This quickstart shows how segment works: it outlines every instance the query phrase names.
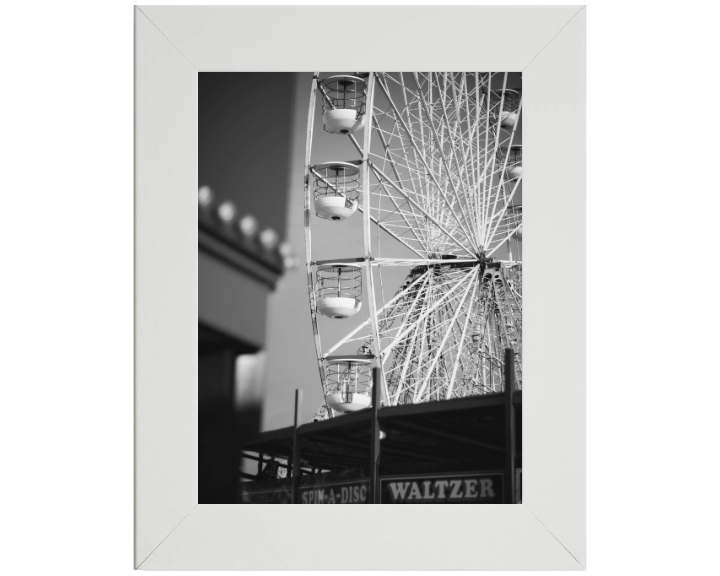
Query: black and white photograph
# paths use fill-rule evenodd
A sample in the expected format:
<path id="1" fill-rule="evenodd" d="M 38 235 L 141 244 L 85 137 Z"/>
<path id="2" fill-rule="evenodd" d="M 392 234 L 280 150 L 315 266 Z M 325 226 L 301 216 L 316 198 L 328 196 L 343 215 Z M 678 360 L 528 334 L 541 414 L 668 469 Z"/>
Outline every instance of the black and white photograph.
<path id="1" fill-rule="evenodd" d="M 518 72 L 334 72 L 304 73 L 199 72 L 198 82 L 198 296 L 199 502 L 222 504 L 512 504 L 522 502 L 522 322 L 523 221 L 522 74 Z"/>

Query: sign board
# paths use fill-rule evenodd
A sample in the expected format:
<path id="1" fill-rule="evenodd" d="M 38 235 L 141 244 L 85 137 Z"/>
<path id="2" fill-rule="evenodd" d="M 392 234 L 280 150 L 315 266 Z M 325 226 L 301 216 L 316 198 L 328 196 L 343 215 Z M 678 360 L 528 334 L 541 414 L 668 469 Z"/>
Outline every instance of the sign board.
<path id="1" fill-rule="evenodd" d="M 504 503 L 504 477 L 502 471 L 468 473 L 399 475 L 380 478 L 380 502 L 384 504 L 425 504 L 430 503 L 497 504 Z M 369 503 L 369 479 L 355 476 L 350 478 L 335 478 L 328 482 L 319 477 L 303 476 L 299 488 L 299 504 L 362 504 Z M 291 479 L 264 479 L 256 482 L 246 482 L 241 485 L 242 499 L 243 503 L 291 503 Z M 517 493 L 515 502 L 521 502 L 521 490 L 520 485 L 521 469 L 516 469 Z"/>
<path id="2" fill-rule="evenodd" d="M 430 475 L 400 476 L 388 478 L 381 478 L 381 503 L 396 504 L 460 503 L 467 504 L 496 504 L 503 503 L 503 475 L 500 471 L 496 473 L 473 473 L 446 475 Z"/>
<path id="3" fill-rule="evenodd" d="M 337 483 L 319 484 L 299 488 L 299 498 L 301 504 L 363 504 L 368 502 L 369 480 Z"/>

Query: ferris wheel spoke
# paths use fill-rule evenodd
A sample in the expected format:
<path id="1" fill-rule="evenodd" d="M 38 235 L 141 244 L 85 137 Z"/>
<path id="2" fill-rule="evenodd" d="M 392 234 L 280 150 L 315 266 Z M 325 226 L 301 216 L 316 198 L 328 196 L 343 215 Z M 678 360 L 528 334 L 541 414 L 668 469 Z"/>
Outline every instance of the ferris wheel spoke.
<path id="1" fill-rule="evenodd" d="M 399 73 L 399 82 L 402 88 L 402 93 L 404 105 L 404 109 L 406 116 L 407 124 L 412 132 L 414 129 L 410 104 L 407 97 L 408 93 L 404 82 L 403 73 Z M 415 167 L 419 167 L 419 162 L 417 152 L 411 144 L 410 151 L 412 154 L 412 160 L 408 157 L 408 162 L 412 161 L 412 163 Z M 413 188 L 416 194 L 422 186 L 422 178 L 419 170 L 416 170 L 415 174 L 417 174 L 418 186 L 414 185 L 415 177 L 413 180 Z M 399 126 L 397 126 L 398 132 L 399 134 Z"/>
<path id="2" fill-rule="evenodd" d="M 414 376 L 416 384 L 412 402 L 421 402 L 430 400 L 434 397 L 439 400 L 437 384 L 445 378 L 447 365 L 454 351 L 455 343 L 451 345 L 444 345 L 442 349 L 438 349 L 437 342 L 446 334 L 452 334 L 452 324 L 450 318 L 445 318 L 432 322 L 432 329 L 427 332 L 427 347 L 424 355 L 420 355 L 422 361 Z M 426 386 L 422 391 L 417 386 Z"/>
<path id="3" fill-rule="evenodd" d="M 477 72 L 475 75 L 475 87 L 471 93 L 468 89 L 467 82 L 467 77 L 463 74 L 462 85 L 460 91 L 460 101 L 458 105 L 461 106 L 463 102 L 465 106 L 465 122 L 467 126 L 465 151 L 463 155 L 463 164 L 467 161 L 468 155 L 472 148 L 473 138 L 474 132 L 477 128 L 477 124 L 472 121 L 472 115 L 470 109 L 470 104 L 473 92 L 480 94 L 477 83 Z M 474 163 L 466 168 L 470 173 L 470 177 L 474 179 Z M 464 86 L 465 97 L 462 99 L 463 88 Z M 473 179 L 472 184 L 473 189 L 476 184 Z"/>
<path id="4" fill-rule="evenodd" d="M 444 361 L 448 362 L 453 369 L 448 371 L 446 375 L 451 378 L 456 365 L 462 375 L 461 381 L 468 379 L 472 365 L 468 351 L 469 342 L 465 340 L 463 328 L 465 323 L 476 307 L 475 296 L 470 297 L 467 308 L 462 310 L 461 317 L 456 320 L 446 348 L 447 354 L 443 354 Z M 464 395 L 464 390 L 467 386 L 462 384 L 456 389 L 457 379 L 457 375 L 452 389 L 458 397 Z M 447 388 L 442 394 L 447 394 Z M 474 283 L 477 287 L 477 278 Z M 462 315 L 465 315 L 464 321 Z M 454 352 L 454 356 L 450 354 Z"/>
<path id="5" fill-rule="evenodd" d="M 516 180 L 511 192 L 505 199 L 500 211 L 495 213 L 489 222 L 492 228 L 484 242 L 486 246 L 489 245 L 497 232 L 499 227 L 509 208 L 512 204 L 513 200 L 522 180 L 522 173 Z M 494 226 L 491 222 L 496 219 Z"/>
<path id="6" fill-rule="evenodd" d="M 454 166 L 448 165 L 449 177 L 453 182 L 457 181 L 453 189 L 456 196 L 461 200 L 459 204 L 468 227 L 472 232 L 473 226 L 469 222 L 467 217 L 468 209 L 472 204 L 471 184 L 469 180 L 467 167 L 465 163 L 467 141 L 462 128 L 462 116 L 457 94 L 457 84 L 451 74 L 449 83 L 447 73 L 443 73 L 442 110 L 439 120 L 441 138 L 447 131 L 450 151 L 455 161 Z M 453 92 L 451 98 L 455 106 L 454 113 L 445 99 L 450 97 L 448 93 L 448 83 L 451 87 Z M 458 158 L 458 149 L 462 152 L 463 160 L 462 165 Z M 440 86 L 440 76 L 436 73 L 437 82 Z M 460 83 L 462 90 L 462 79 Z M 447 114 L 449 108 L 451 113 Z"/>
<path id="7" fill-rule="evenodd" d="M 378 84 L 393 108 L 397 120 L 401 125 L 417 153 L 430 178 L 448 207 L 449 213 L 456 221 L 459 226 L 459 230 L 470 244 L 471 248 L 475 246 L 468 232 L 444 193 L 440 184 L 436 176 L 418 146 L 412 133 L 403 119 L 389 92 L 382 79 L 378 78 Z M 434 127 L 430 121 L 430 125 L 434 132 Z"/>
<path id="8" fill-rule="evenodd" d="M 412 305 L 408 311 L 404 316 L 401 324 L 397 327 L 395 336 L 402 334 L 408 325 L 413 319 L 413 315 L 415 308 L 420 300 L 419 298 L 414 301 Z M 382 340 L 378 343 L 381 345 L 383 339 L 394 338 L 390 333 L 389 329 L 383 336 Z M 387 354 L 381 357 L 383 367 L 391 355 Z"/>
<path id="9" fill-rule="evenodd" d="M 498 192 L 495 196 L 495 200 L 492 213 L 494 214 L 496 210 L 498 200 L 500 196 L 500 189 L 503 189 L 504 179 L 507 172 L 507 164 L 510 157 L 510 152 L 518 124 L 516 121 L 508 141 L 507 153 L 504 156 L 504 161 L 499 173 L 500 180 L 498 186 Z M 504 206 L 502 207 L 498 223 L 511 203 L 516 192 L 522 180 L 522 173 L 516 180 L 511 193 L 505 200 Z M 490 242 L 494 235 L 497 228 L 497 223 L 491 233 L 484 239 L 486 245 Z M 520 100 L 517 113 L 519 118 L 522 107 L 522 96 Z"/>
<path id="10" fill-rule="evenodd" d="M 384 212 L 389 215 L 396 215 L 402 210 L 398 207 L 397 211 L 384 208 L 376 208 L 375 211 L 379 215 L 377 217 L 370 214 L 370 218 L 372 223 L 409 249 L 421 258 L 427 257 L 427 251 L 425 247 L 425 243 L 418 237 L 412 224 L 406 221 L 406 217 L 402 216 L 402 221 L 398 221 L 388 220 L 387 217 L 380 219 L 380 213 Z M 363 214 L 365 210 L 364 206 L 358 208 Z"/>
<path id="11" fill-rule="evenodd" d="M 464 207 L 468 207 L 471 194 L 467 194 L 472 188 L 469 180 L 465 162 L 461 164 L 458 158 L 458 152 L 455 142 L 459 143 L 459 147 L 463 157 L 466 158 L 466 141 L 462 134 L 461 119 L 461 110 L 458 98 L 456 83 L 453 78 L 450 83 L 452 90 L 452 98 L 455 108 L 455 121 L 451 132 L 450 127 L 451 122 L 447 113 L 447 106 L 443 106 L 443 116 L 445 121 L 444 125 L 450 132 L 451 152 L 454 159 L 457 172 L 457 180 L 464 180 L 464 190 L 467 192 L 463 195 L 466 203 Z M 466 75 L 462 74 L 461 89 Z M 456 195 L 460 194 L 460 189 L 455 188 Z M 467 219 L 467 212 L 463 210 L 463 216 Z M 447 73 L 444 73 L 445 82 L 447 85 Z M 472 230 L 472 225 L 468 223 L 470 229 Z"/>
<path id="12" fill-rule="evenodd" d="M 509 205 L 506 209 L 502 217 L 498 219 L 496 231 L 493 234 L 491 239 L 486 246 L 486 252 L 493 250 L 500 245 L 508 243 L 512 237 L 517 241 L 522 232 L 522 207 L 517 205 Z M 496 216 L 500 216 L 499 212 Z"/>
<path id="13" fill-rule="evenodd" d="M 384 182 L 392 182 L 398 187 L 405 191 L 405 193 L 413 198 L 414 204 L 409 205 L 409 212 L 413 218 L 419 218 L 418 211 L 421 209 L 427 212 L 433 212 L 434 206 L 434 201 L 423 192 L 419 192 L 418 188 L 415 184 L 415 179 L 420 177 L 420 170 L 415 166 L 403 164 L 404 159 L 400 159 L 393 162 L 393 168 L 403 168 L 408 175 L 406 179 L 396 173 L 394 179 L 389 176 L 385 171 L 382 166 L 375 165 L 385 177 Z M 383 189 L 388 195 L 392 195 L 387 186 L 389 185 L 383 183 Z M 408 182 L 410 186 L 407 186 Z"/>
<path id="14" fill-rule="evenodd" d="M 477 246 L 469 228 L 465 227 L 467 223 L 467 216 L 464 209 L 464 206 L 460 206 L 460 212 L 464 222 L 459 218 L 452 204 L 445 194 L 437 179 L 432 173 L 430 175 L 436 187 L 440 193 L 451 214 L 456 218 L 461 229 L 473 248 L 477 251 Z M 459 200 L 460 196 L 447 161 L 445 154 L 440 154 L 442 161 L 441 166 L 444 167 L 447 178 L 453 190 L 455 197 Z M 417 73 L 414 76 L 422 104 L 428 117 L 432 117 L 426 100 L 420 89 Z M 442 142 L 434 123 L 430 122 L 429 124 L 436 142 L 440 144 Z M 453 157 L 456 163 L 456 167 L 459 173 L 460 169 L 452 142 L 450 148 Z M 449 122 L 445 114 L 446 127 L 449 132 Z"/>
<path id="15" fill-rule="evenodd" d="M 419 249 L 411 244 L 409 239 L 404 238 L 398 234 L 389 226 L 379 221 L 376 217 L 369 215 L 370 220 L 388 234 L 394 238 L 420 257 L 425 257 L 425 255 L 422 248 Z M 358 209 L 361 213 L 365 212 L 364 208 L 358 205 Z"/>
<path id="16" fill-rule="evenodd" d="M 476 278 L 473 284 L 473 293 L 471 297 L 462 331 L 460 337 L 460 347 L 465 346 L 467 330 L 470 323 L 470 319 L 472 318 L 471 309 L 475 301 L 479 280 Z M 454 364 L 452 373 L 449 381 L 445 399 L 451 398 L 458 369 L 461 363 L 461 362 L 456 360 Z M 460 356 L 460 352 L 458 352 L 458 360 Z"/>
<path id="17" fill-rule="evenodd" d="M 495 142 L 492 154 L 490 156 L 490 171 L 489 176 L 491 190 L 492 188 L 492 176 L 495 171 L 495 164 L 498 150 L 500 143 L 500 137 L 502 130 L 502 112 L 506 93 L 507 73 L 504 73 L 503 80 L 503 84 L 500 102 L 497 117 L 497 124 L 495 128 Z M 490 215 L 490 202 L 492 194 L 486 192 L 485 196 L 486 202 L 484 213 L 484 221 L 487 222 Z M 488 122 L 490 115 L 488 109 Z M 490 104 L 490 98 L 488 98 L 488 104 Z M 490 83 L 488 89 L 490 92 Z"/>
<path id="18" fill-rule="evenodd" d="M 483 183 L 481 177 L 481 167 L 485 162 L 485 155 L 484 150 L 481 158 L 480 140 L 481 132 L 483 103 L 485 105 L 485 94 L 481 94 L 479 74 L 475 73 L 476 85 L 475 128 L 474 132 L 475 140 L 475 166 L 473 167 L 474 181 L 474 204 L 472 214 L 474 215 L 476 225 L 475 229 L 478 236 L 478 243 L 481 244 L 481 239 L 483 232 L 482 225 L 480 219 L 480 210 L 483 200 Z M 486 133 L 486 143 L 487 141 L 487 131 Z"/>
<path id="19" fill-rule="evenodd" d="M 464 303 L 471 289 L 474 285 L 474 282 L 468 282 L 468 285 L 460 301 L 444 335 L 442 340 L 438 346 L 434 357 L 427 371 L 427 375 L 425 379 L 422 383 L 416 395 L 415 401 L 422 396 L 428 384 L 429 379 L 440 357 L 445 349 L 446 344 L 451 332 L 454 328 L 454 324 L 461 312 L 463 303 Z"/>
<path id="20" fill-rule="evenodd" d="M 431 277 L 431 272 L 428 270 L 420 275 L 417 280 L 411 283 L 408 288 L 403 291 L 403 297 L 406 303 L 410 300 L 408 311 L 399 313 L 404 317 L 403 326 L 409 321 L 414 320 L 413 315 L 417 307 L 428 295 L 429 284 Z M 418 283 L 420 279 L 424 279 L 422 283 Z M 446 284 L 450 284 L 449 280 Z"/>
<path id="21" fill-rule="evenodd" d="M 415 381 L 422 372 L 423 361 L 427 353 L 427 325 L 428 321 L 427 316 L 421 320 L 419 330 L 419 349 L 415 355 L 415 365 L 411 372 L 411 375 Z"/>
<path id="22" fill-rule="evenodd" d="M 396 266 L 411 267 L 420 266 L 443 265 L 472 264 L 479 262 L 476 258 L 470 259 L 441 259 L 423 258 L 417 259 L 376 257 L 371 262 L 371 266 Z"/>
<path id="23" fill-rule="evenodd" d="M 454 235 L 414 199 L 403 189 L 388 178 L 373 165 L 369 166 L 379 181 L 383 181 L 387 183 L 401 195 L 410 203 L 414 205 L 423 215 L 428 220 L 440 229 L 447 237 L 450 240 L 466 253 L 471 256 L 474 256 L 474 253 L 458 240 L 456 239 Z"/>
<path id="24" fill-rule="evenodd" d="M 508 287 L 508 293 L 512 300 L 511 304 L 513 307 L 513 316 L 518 326 L 520 335 L 522 334 L 522 308 L 521 303 L 517 298 L 523 299 L 512 287 Z"/>
<path id="25" fill-rule="evenodd" d="M 467 88 L 467 78 L 465 74 L 462 74 L 459 89 L 456 86 L 456 82 L 452 81 L 453 98 L 455 105 L 458 130 L 460 134 L 460 140 L 462 151 L 462 165 L 464 168 L 465 187 L 467 199 L 468 214 L 471 214 L 475 198 L 473 192 L 475 188 L 473 163 L 467 164 L 468 156 L 472 148 L 472 132 L 473 128 L 470 123 L 471 117 L 469 106 L 470 98 Z M 463 101 L 465 105 L 465 122 L 467 126 L 467 131 L 465 136 L 463 136 L 461 113 Z M 477 238 L 475 242 L 479 245 Z M 466 94 L 463 99 L 463 92 Z M 473 229 L 472 224 L 469 228 Z"/>
<path id="26" fill-rule="evenodd" d="M 383 331 L 381 331 L 381 341 L 390 338 L 395 342 L 392 345 L 396 351 L 398 346 L 404 346 L 403 341 L 407 339 L 407 335 L 403 335 L 405 327 L 409 325 L 416 325 L 423 314 L 423 303 L 431 297 L 433 288 L 429 286 L 430 275 L 429 274 L 423 284 L 417 292 L 412 292 L 407 295 L 412 297 L 412 303 L 406 311 L 402 311 L 395 317 L 402 316 L 402 321 L 400 325 L 396 327 L 392 323 L 388 323 Z M 449 281 L 436 286 L 434 289 L 443 289 L 445 284 L 450 284 Z M 384 361 L 385 362 L 389 356 L 385 356 Z"/>
<path id="27" fill-rule="evenodd" d="M 475 328 L 477 340 L 477 359 L 478 363 L 476 367 L 475 380 L 483 390 L 494 391 L 494 363 L 500 362 L 494 355 L 493 342 L 494 344 L 493 323 L 494 305 L 492 299 L 492 287 L 487 283 L 482 289 L 484 294 L 484 304 L 482 313 L 479 318 L 479 323 Z"/>
<path id="28" fill-rule="evenodd" d="M 422 274 L 425 279 L 419 288 L 405 291 L 404 297 L 406 304 L 409 299 L 411 302 L 406 311 L 401 310 L 392 318 L 392 322 L 387 322 L 381 333 L 381 339 L 393 338 L 403 331 L 406 325 L 411 322 L 416 323 L 418 319 L 422 316 L 423 308 L 423 302 L 431 298 L 433 291 L 443 290 L 448 286 L 452 286 L 457 279 L 456 276 L 449 277 L 442 281 L 429 286 L 429 282 L 431 275 L 429 271 Z M 393 326 L 394 320 L 401 316 L 403 317 L 402 323 L 397 327 Z"/>
<path id="29" fill-rule="evenodd" d="M 489 210 L 484 241 L 486 246 L 492 241 L 497 231 L 497 225 L 502 219 L 506 211 L 512 207 L 512 202 L 522 180 L 522 173 L 515 178 L 512 190 L 508 193 L 507 188 L 510 183 L 503 180 L 506 173 L 506 168 L 509 152 L 505 157 L 503 164 L 498 170 L 496 174 L 499 179 L 498 185 L 491 188 L 487 206 L 493 205 Z M 501 209 L 497 211 L 498 203 L 501 203 Z"/>
<path id="30" fill-rule="evenodd" d="M 418 238 L 417 234 L 418 230 L 423 236 L 423 227 L 416 225 L 414 226 L 406 220 L 409 214 L 416 219 L 422 218 L 416 214 L 414 207 L 418 205 L 411 200 L 405 195 L 401 194 L 409 207 L 410 205 L 410 212 L 401 208 L 397 200 L 389 191 L 385 182 L 392 184 L 394 189 L 398 189 L 398 186 L 388 180 L 383 182 L 380 175 L 384 173 L 374 166 L 370 166 L 377 179 L 381 180 L 380 185 L 385 192 L 385 196 L 387 196 L 396 208 L 396 212 L 401 214 L 419 245 L 420 243 L 420 248 L 412 246 L 412 240 L 393 231 L 391 227 L 383 223 L 377 218 L 371 214 L 370 217 L 371 221 L 415 253 L 419 256 L 423 256 L 427 255 L 428 249 L 426 248 L 427 240 Z M 354 137 L 350 134 L 350 138 L 358 150 L 362 152 L 362 149 Z M 365 209 L 362 205 L 358 205 L 358 210 L 364 213 Z"/>
<path id="31" fill-rule="evenodd" d="M 479 201 L 476 205 L 476 211 L 477 227 L 480 232 L 481 239 L 485 237 L 485 222 L 483 218 L 484 208 L 486 202 L 487 192 L 487 179 L 486 174 L 488 165 L 487 158 L 487 151 L 489 142 L 490 128 L 490 100 L 492 73 L 489 73 L 486 84 L 488 96 L 486 100 L 486 105 L 484 117 L 485 121 L 484 136 L 484 145 L 482 149 L 482 163 L 478 160 L 477 176 L 479 197 Z M 480 106 L 476 112 L 478 116 L 478 123 L 482 119 Z M 479 137 L 478 133 L 478 157 L 480 156 Z M 482 173 L 479 171 L 482 164 Z"/>
<path id="32" fill-rule="evenodd" d="M 448 290 L 426 309 L 422 311 L 416 321 L 420 321 L 425 319 L 446 300 L 452 296 L 453 294 L 471 275 L 465 274 Z M 405 329 L 398 334 L 389 345 L 382 349 L 379 356 L 384 356 L 396 343 L 406 336 L 410 329 Z"/>
<path id="33" fill-rule="evenodd" d="M 501 246 L 508 240 L 514 236 L 522 227 L 522 221 L 518 226 L 513 229 L 505 236 L 496 241 L 496 244 L 485 254 L 489 257 Z"/>
<path id="34" fill-rule="evenodd" d="M 407 349 L 413 350 L 415 349 L 418 333 L 418 327 L 415 325 L 412 335 L 411 341 L 406 349 L 404 362 L 402 364 L 402 370 L 397 385 L 397 390 L 391 401 L 391 405 L 396 405 L 399 397 L 402 391 L 402 386 L 407 377 L 409 367 L 414 358 L 413 354 L 408 353 Z"/>
<path id="35" fill-rule="evenodd" d="M 513 347 L 518 355 L 521 355 L 522 341 L 522 318 L 521 309 L 516 299 L 513 294 L 507 278 L 503 276 L 502 291 L 498 296 L 498 302 L 499 308 L 511 332 L 507 335 L 515 343 Z"/>
<path id="36" fill-rule="evenodd" d="M 391 200 L 397 211 L 401 213 L 408 227 L 410 227 L 410 223 L 409 223 L 405 214 L 401 211 L 399 206 L 395 199 L 389 192 L 386 185 L 381 183 L 383 190 Z M 417 240 L 422 246 L 424 251 L 428 252 L 428 247 L 425 238 L 422 242 L 414 231 L 423 229 L 416 226 L 411 228 Z M 378 131 L 385 153 L 388 157 L 390 156 L 389 147 L 382 132 Z M 393 162 L 391 165 L 396 178 L 397 178 L 398 182 L 402 182 L 402 180 L 395 164 Z M 414 179 L 411 178 L 411 184 L 413 189 L 413 193 L 417 195 L 417 188 L 416 190 Z M 378 123 L 375 117 L 373 115 L 373 123 L 377 129 Z M 412 212 L 417 220 L 417 217 L 413 208 Z M 408 203 L 408 204 L 412 209 L 412 205 Z"/>
<path id="37" fill-rule="evenodd" d="M 454 308 L 450 303 L 446 302 L 422 322 L 420 329 L 416 328 L 408 338 L 393 349 L 393 366 L 385 372 L 394 392 L 391 396 L 391 403 L 397 403 L 403 393 L 408 392 L 420 382 L 427 381 L 427 387 L 422 396 L 423 401 L 434 398 L 438 400 L 445 394 L 440 392 L 440 387 L 448 372 L 447 367 L 453 354 L 456 362 L 461 352 L 453 330 L 449 331 L 448 344 L 441 347 L 442 355 L 435 359 L 438 348 L 437 344 L 457 320 Z M 403 371 L 399 378 L 396 374 L 402 363 Z M 468 313 L 463 303 L 459 308 L 462 313 Z M 420 337 L 420 345 L 416 342 Z M 410 397 L 415 398 L 414 392 Z"/>
<path id="38" fill-rule="evenodd" d="M 394 209 L 394 206 L 389 208 L 376 208 L 375 210 L 378 214 L 378 225 L 383 227 L 388 231 L 392 231 L 396 237 L 411 245 L 415 248 L 413 252 L 422 258 L 427 258 L 431 251 L 428 245 L 429 239 L 425 242 L 419 242 L 414 232 L 425 220 L 407 212 L 400 206 L 397 200 L 398 205 L 398 209 Z M 427 234 L 422 234 L 421 237 L 425 238 Z M 402 198 L 399 202 L 406 202 Z"/>
<path id="39" fill-rule="evenodd" d="M 515 336 L 508 332 L 508 328 L 511 323 L 514 324 L 514 316 L 507 300 L 507 286 L 504 278 L 501 277 L 501 281 L 496 281 L 494 288 L 496 306 L 500 315 L 503 331 L 506 341 L 506 347 L 510 346 L 511 342 Z"/>
<path id="40" fill-rule="evenodd" d="M 393 331 L 397 331 L 399 328 L 394 326 L 396 320 L 407 317 L 408 313 L 402 308 L 398 309 L 394 307 L 386 307 L 382 314 L 378 313 L 378 330 L 381 340 L 392 336 Z M 329 354 L 343 344 L 354 342 L 363 342 L 362 348 L 372 347 L 372 334 L 368 328 L 370 324 L 370 319 L 368 318 L 334 346 L 325 355 Z"/>

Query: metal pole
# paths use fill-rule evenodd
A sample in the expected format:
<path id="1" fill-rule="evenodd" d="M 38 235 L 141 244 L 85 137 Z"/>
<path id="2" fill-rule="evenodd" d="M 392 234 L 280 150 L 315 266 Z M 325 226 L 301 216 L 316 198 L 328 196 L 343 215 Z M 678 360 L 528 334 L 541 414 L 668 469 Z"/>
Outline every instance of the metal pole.
<path id="1" fill-rule="evenodd" d="M 293 442 L 292 469 L 292 504 L 299 504 L 299 490 L 300 462 L 299 447 L 298 430 L 300 423 L 300 414 L 302 402 L 302 390 L 296 388 L 295 395 L 295 412 L 294 419 Z"/>
<path id="2" fill-rule="evenodd" d="M 368 503 L 377 504 L 380 500 L 378 478 L 380 454 L 380 430 L 378 418 L 378 412 L 380 404 L 380 379 L 379 368 L 376 364 L 372 370 L 373 383 L 372 392 L 370 454 L 370 485 Z"/>
<path id="3" fill-rule="evenodd" d="M 511 349 L 506 347 L 505 352 L 504 372 L 505 388 L 504 394 L 505 420 L 505 475 L 507 480 L 505 486 L 507 492 L 504 499 L 506 503 L 515 503 L 515 463 L 516 441 L 515 416 L 513 401 L 513 394 L 515 386 L 515 352 Z"/>

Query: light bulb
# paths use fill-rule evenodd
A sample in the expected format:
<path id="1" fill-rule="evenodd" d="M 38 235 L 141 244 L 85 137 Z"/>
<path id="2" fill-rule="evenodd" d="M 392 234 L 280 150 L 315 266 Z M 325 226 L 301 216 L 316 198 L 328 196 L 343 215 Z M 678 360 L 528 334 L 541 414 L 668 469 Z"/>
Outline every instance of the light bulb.
<path id="1" fill-rule="evenodd" d="M 200 206 L 204 208 L 209 206 L 213 200 L 213 194 L 211 189 L 207 186 L 201 186 L 198 191 L 198 202 Z"/>
<path id="2" fill-rule="evenodd" d="M 247 237 L 251 237 L 256 233 L 259 226 L 257 221 L 252 215 L 248 214 L 243 217 L 239 222 L 239 227 L 242 234 Z"/>
<path id="3" fill-rule="evenodd" d="M 261 232 L 260 237 L 260 241 L 262 245 L 266 250 L 270 251 L 274 249 L 277 244 L 279 239 L 277 233 L 271 228 L 267 228 Z"/>
<path id="4" fill-rule="evenodd" d="M 284 242 L 280 244 L 279 249 L 280 254 L 284 257 L 289 257 L 293 255 L 293 251 L 292 246 L 289 242 Z"/>
<path id="5" fill-rule="evenodd" d="M 219 206 L 218 210 L 218 214 L 221 220 L 226 223 L 230 223 L 235 217 L 236 213 L 236 209 L 233 203 L 229 201 L 225 201 Z"/>

